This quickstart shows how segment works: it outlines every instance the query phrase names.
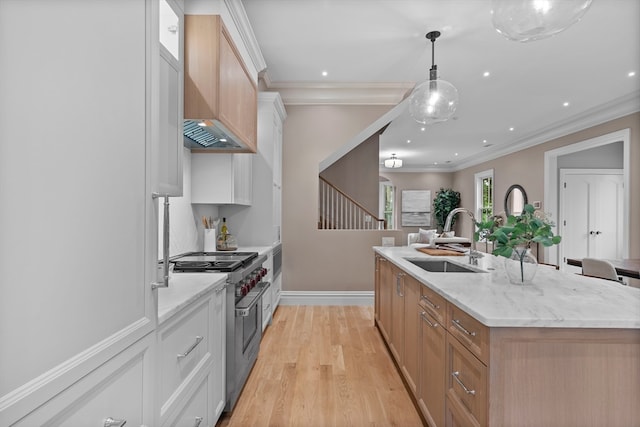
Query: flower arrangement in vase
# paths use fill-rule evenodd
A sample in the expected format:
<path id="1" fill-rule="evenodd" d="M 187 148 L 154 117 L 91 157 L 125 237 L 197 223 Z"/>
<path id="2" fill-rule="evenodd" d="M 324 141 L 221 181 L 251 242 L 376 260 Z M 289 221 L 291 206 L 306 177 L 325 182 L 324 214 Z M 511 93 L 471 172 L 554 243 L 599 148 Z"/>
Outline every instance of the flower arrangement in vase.
<path id="1" fill-rule="evenodd" d="M 494 242 L 493 255 L 505 257 L 505 268 L 512 283 L 522 284 L 531 283 L 537 269 L 537 261 L 530 250 L 533 243 L 539 243 L 546 247 L 561 243 L 561 236 L 553 234 L 552 229 L 555 225 L 543 211 L 536 211 L 531 204 L 526 204 L 520 215 L 509 215 L 504 225 L 498 225 L 494 219 L 483 223 L 477 223 L 479 236 L 484 230 L 488 240 Z"/>

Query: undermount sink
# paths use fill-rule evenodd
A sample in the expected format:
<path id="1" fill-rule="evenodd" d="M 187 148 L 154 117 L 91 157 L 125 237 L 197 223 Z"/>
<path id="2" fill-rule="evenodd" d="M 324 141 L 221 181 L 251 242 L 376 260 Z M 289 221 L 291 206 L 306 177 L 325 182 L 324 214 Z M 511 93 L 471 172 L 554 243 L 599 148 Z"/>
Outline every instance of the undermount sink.
<path id="1" fill-rule="evenodd" d="M 447 260 L 436 260 L 414 259 L 409 259 L 405 258 L 406 260 L 423 269 L 430 272 L 455 273 L 478 273 L 479 271 L 473 269 Z"/>

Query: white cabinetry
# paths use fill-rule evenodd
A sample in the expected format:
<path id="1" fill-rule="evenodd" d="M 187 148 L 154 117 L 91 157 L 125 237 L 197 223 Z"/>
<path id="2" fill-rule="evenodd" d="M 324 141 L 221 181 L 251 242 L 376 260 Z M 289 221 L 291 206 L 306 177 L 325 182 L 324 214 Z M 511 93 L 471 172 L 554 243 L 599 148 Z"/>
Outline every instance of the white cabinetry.
<path id="1" fill-rule="evenodd" d="M 252 205 L 252 154 L 228 154 L 192 153 L 191 158 L 191 193 L 192 203 L 199 204 L 227 204 Z"/>
<path id="2" fill-rule="evenodd" d="M 225 401 L 225 304 L 225 282 L 193 302 L 162 324 L 158 335 L 159 347 L 158 365 L 156 371 L 157 385 L 160 407 L 160 423 L 164 426 L 186 425 L 193 426 L 199 418 L 203 426 L 214 425 L 223 410 Z"/>
<path id="3" fill-rule="evenodd" d="M 263 311 L 262 316 L 262 330 L 264 331 L 268 325 L 272 323 L 273 303 L 273 257 L 272 252 L 270 249 L 267 255 L 267 259 L 265 263 L 263 263 L 263 267 L 267 269 L 267 274 L 263 280 L 271 284 L 264 293 L 262 297 L 262 307 Z"/>
<path id="4" fill-rule="evenodd" d="M 244 246 L 270 246 L 280 241 L 281 217 L 281 179 L 282 127 L 286 114 L 280 95 L 276 92 L 259 92 L 258 97 L 258 152 L 253 156 L 252 179 L 253 196 L 251 204 L 252 208 L 239 212 L 233 209 L 221 210 L 220 214 L 228 219 L 240 243 Z"/>
<path id="5" fill-rule="evenodd" d="M 151 359 L 149 350 L 152 342 L 152 335 L 149 335 L 95 370 L 68 389 L 58 394 L 52 399 L 12 426 L 25 427 L 47 425 L 80 426 L 103 426 L 105 418 L 126 421 L 127 425 L 142 425 L 145 419 L 151 419 L 145 412 L 145 407 L 149 407 L 145 401 L 145 395 L 151 394 L 151 390 L 145 390 L 144 377 L 151 375 Z"/>
<path id="6" fill-rule="evenodd" d="M 175 0 L 159 0 L 159 112 L 158 147 L 156 151 L 158 156 L 158 186 L 157 191 L 162 194 L 168 194 L 172 196 L 182 196 L 183 192 L 182 154 L 183 140 L 183 68 L 184 58 L 183 39 L 184 15 L 182 10 Z"/>
<path id="7" fill-rule="evenodd" d="M 72 10 L 56 2 L 1 2 L 0 27 L 12 37 L 0 37 L 0 94 L 0 176 L 0 236 L 0 269 L 3 273 L 0 290 L 0 425 L 4 426 L 32 418 L 46 403 L 47 413 L 64 425 L 99 425 L 104 417 L 128 418 L 128 425 L 153 424 L 152 387 L 147 386 L 152 377 L 142 374 L 146 368 L 146 351 L 122 358 L 134 346 L 146 348 L 154 343 L 146 341 L 155 328 L 155 307 L 150 283 L 154 278 L 157 252 L 154 239 L 146 240 L 157 233 L 155 205 L 151 195 L 156 177 L 151 174 L 154 127 L 152 82 L 157 78 L 157 1 L 133 0 L 117 2 L 74 2 Z M 25 133 L 26 117 L 38 117 Z M 43 422 L 52 419 L 43 414 Z"/>

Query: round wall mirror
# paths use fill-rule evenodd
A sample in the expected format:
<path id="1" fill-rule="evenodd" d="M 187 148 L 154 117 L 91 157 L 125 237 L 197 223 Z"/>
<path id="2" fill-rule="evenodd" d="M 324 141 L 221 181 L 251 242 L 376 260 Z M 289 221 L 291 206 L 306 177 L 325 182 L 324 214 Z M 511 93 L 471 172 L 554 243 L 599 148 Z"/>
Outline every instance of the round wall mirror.
<path id="1" fill-rule="evenodd" d="M 520 215 L 524 209 L 524 205 L 528 203 L 527 195 L 524 189 L 521 185 L 515 184 L 510 186 L 506 193 L 504 201 L 504 207 L 506 216 L 513 215 Z"/>

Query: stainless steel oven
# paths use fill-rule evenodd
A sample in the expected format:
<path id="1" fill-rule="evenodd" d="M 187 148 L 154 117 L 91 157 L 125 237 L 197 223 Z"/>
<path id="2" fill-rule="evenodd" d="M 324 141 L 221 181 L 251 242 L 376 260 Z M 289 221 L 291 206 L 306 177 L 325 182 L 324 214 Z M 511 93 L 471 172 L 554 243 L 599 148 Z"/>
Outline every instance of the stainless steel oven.
<path id="1" fill-rule="evenodd" d="M 266 256 L 254 252 L 250 253 L 240 252 L 195 252 L 172 258 L 175 272 L 228 272 L 226 291 L 226 399 L 225 412 L 232 411 L 247 379 L 250 372 L 256 361 L 262 336 L 262 296 L 271 284 L 262 280 L 267 275 L 267 270 L 261 266 L 266 260 Z"/>

